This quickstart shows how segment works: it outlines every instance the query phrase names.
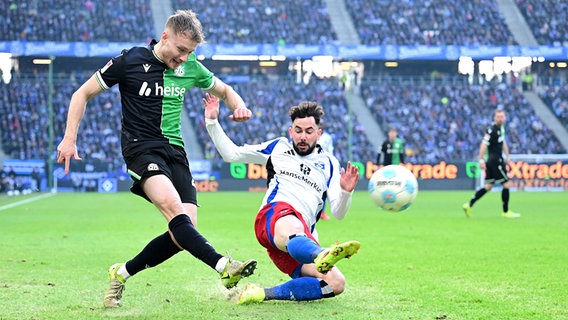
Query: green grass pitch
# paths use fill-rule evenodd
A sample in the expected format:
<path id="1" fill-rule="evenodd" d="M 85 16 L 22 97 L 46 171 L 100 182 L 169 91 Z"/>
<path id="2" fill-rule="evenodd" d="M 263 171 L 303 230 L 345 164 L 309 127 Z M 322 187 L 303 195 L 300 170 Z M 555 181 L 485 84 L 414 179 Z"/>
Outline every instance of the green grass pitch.
<path id="1" fill-rule="evenodd" d="M 107 269 L 112 263 L 125 261 L 137 254 L 150 239 L 165 231 L 166 222 L 152 205 L 129 193 L 107 194 L 63 193 L 18 205 L 9 205 L 31 196 L 0 198 L 0 319 L 370 319 L 568 319 L 568 193 L 534 193 L 516 192 L 511 194 L 511 209 L 522 214 L 520 220 L 501 219 L 500 193 L 489 193 L 473 207 L 473 218 L 465 218 L 460 206 L 474 193 L 421 191 L 412 207 L 405 212 L 393 214 L 374 208 L 366 192 L 356 192 L 351 210 L 343 221 L 332 219 L 318 223 L 321 244 L 326 246 L 336 241 L 359 240 L 362 245 L 358 254 L 337 264 L 347 278 L 346 291 L 338 297 L 310 302 L 271 301 L 256 305 L 236 306 L 220 283 L 215 272 L 184 251 L 156 268 L 145 270 L 128 281 L 121 308 L 106 310 L 101 300 L 107 287 Z M 221 253 L 229 253 L 237 259 L 256 258 L 259 262 L 257 272 L 247 280 L 263 286 L 272 286 L 288 280 L 272 264 L 254 237 L 253 224 L 263 193 L 199 193 L 200 204 L 198 228 Z"/>

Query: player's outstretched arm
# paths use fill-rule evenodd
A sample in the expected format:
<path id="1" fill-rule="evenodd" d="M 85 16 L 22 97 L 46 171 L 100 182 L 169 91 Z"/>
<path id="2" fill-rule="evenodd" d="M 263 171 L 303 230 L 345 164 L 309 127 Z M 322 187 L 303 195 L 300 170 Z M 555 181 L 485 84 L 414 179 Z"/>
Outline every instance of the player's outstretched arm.
<path id="1" fill-rule="evenodd" d="M 80 120 L 82 120 L 86 107 L 87 102 L 102 92 L 102 90 L 94 76 L 93 76 L 88 80 L 72 95 L 69 107 L 65 133 L 63 139 L 57 147 L 57 163 L 65 163 L 65 173 L 68 174 L 71 158 L 78 161 L 83 159 L 79 157 L 76 143 Z"/>
<path id="2" fill-rule="evenodd" d="M 485 163 L 485 159 L 484 159 L 487 146 L 483 141 L 480 145 L 480 150 L 478 154 L 478 162 L 481 169 L 484 170 L 486 167 Z"/>
<path id="3" fill-rule="evenodd" d="M 265 164 L 269 155 L 257 151 L 266 148 L 263 144 L 257 145 L 237 146 L 226 134 L 218 121 L 219 111 L 219 98 L 212 94 L 206 93 L 205 98 L 202 99 L 205 109 L 204 113 L 207 131 L 223 160 L 227 162 L 240 162 Z"/>
<path id="4" fill-rule="evenodd" d="M 233 114 L 229 116 L 233 121 L 238 122 L 243 122 L 247 121 L 252 117 L 252 113 L 246 106 L 241 96 L 230 86 L 226 84 L 222 81 L 216 77 L 216 85 L 210 91 L 213 95 L 223 100 L 229 109 L 233 111 Z"/>
<path id="5" fill-rule="evenodd" d="M 343 219 L 346 215 L 350 207 L 353 191 L 357 184 L 359 177 L 358 167 L 352 165 L 348 161 L 347 167 L 342 169 L 338 178 L 336 173 L 331 179 L 330 186 L 327 191 L 328 197 L 330 204 L 330 210 L 334 217 L 339 220 Z"/>

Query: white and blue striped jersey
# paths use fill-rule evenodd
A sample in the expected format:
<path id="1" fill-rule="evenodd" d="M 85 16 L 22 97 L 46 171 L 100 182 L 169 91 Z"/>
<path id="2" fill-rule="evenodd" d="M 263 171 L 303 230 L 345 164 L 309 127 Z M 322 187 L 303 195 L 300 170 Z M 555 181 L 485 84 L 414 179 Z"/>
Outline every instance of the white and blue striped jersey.
<path id="1" fill-rule="evenodd" d="M 263 200 L 262 207 L 268 203 L 279 202 L 285 202 L 301 213 L 307 225 L 313 230 L 318 214 L 321 210 L 327 197 L 329 201 L 331 213 L 338 219 L 343 219 L 351 203 L 352 193 L 341 190 L 340 183 L 341 168 L 337 159 L 331 154 L 325 151 L 318 145 L 312 154 L 304 156 L 298 155 L 294 150 L 292 143 L 287 139 L 282 137 L 254 145 L 236 146 L 226 135 L 217 120 L 206 119 L 206 125 L 208 132 L 220 154 L 226 162 L 237 162 L 265 164 L 268 172 L 268 189 Z"/>

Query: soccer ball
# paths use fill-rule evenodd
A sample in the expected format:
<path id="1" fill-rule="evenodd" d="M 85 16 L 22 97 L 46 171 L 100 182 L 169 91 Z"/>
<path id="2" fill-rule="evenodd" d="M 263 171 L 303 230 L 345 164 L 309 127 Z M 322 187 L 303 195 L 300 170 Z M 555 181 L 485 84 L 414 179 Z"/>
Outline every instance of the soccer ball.
<path id="1" fill-rule="evenodd" d="M 405 167 L 400 165 L 388 165 L 375 172 L 370 178 L 368 186 L 369 193 L 371 198 L 377 206 L 385 210 L 395 212 L 399 212 L 408 209 L 416 197 L 418 192 L 418 184 L 416 179 L 412 172 Z"/>

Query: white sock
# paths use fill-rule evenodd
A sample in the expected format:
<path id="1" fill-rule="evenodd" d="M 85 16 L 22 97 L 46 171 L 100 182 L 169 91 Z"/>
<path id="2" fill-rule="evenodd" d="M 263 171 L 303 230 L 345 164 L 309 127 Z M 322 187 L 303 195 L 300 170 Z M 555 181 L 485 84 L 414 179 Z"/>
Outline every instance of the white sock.
<path id="1" fill-rule="evenodd" d="M 128 279 L 131 275 L 128 272 L 126 268 L 126 264 L 124 264 L 120 266 L 117 272 L 119 274 L 124 278 L 124 280 Z"/>
<path id="2" fill-rule="evenodd" d="M 229 260 L 229 258 L 227 257 L 223 257 L 219 259 L 215 267 L 215 269 L 218 273 L 222 273 L 224 270 L 226 265 Z"/>

